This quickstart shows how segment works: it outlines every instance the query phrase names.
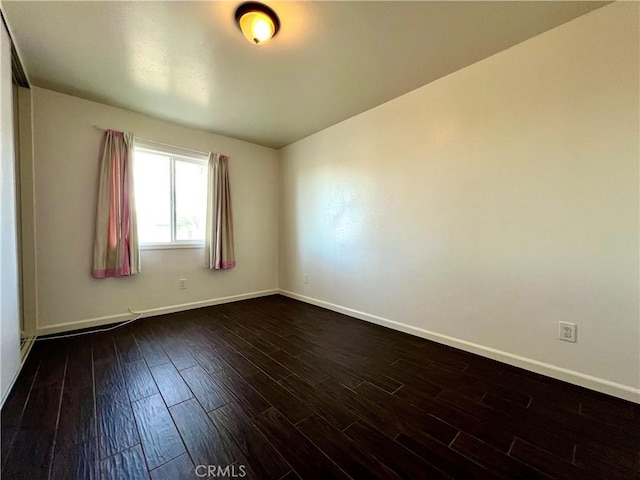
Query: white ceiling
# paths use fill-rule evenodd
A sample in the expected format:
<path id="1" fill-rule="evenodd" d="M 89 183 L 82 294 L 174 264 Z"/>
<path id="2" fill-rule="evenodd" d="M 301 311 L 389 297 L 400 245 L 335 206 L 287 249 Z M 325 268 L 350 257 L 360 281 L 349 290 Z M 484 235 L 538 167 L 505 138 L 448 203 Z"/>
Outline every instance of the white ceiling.
<path id="1" fill-rule="evenodd" d="M 234 10 L 240 2 L 41 2 L 4 0 L 1 5 L 31 84 L 276 148 L 281 147 L 423 85 L 608 3 L 604 2 L 557 1 L 549 2 L 415 2 L 266 2 L 280 15 L 281 30 L 272 41 L 259 47 L 248 43 L 234 23 Z"/>

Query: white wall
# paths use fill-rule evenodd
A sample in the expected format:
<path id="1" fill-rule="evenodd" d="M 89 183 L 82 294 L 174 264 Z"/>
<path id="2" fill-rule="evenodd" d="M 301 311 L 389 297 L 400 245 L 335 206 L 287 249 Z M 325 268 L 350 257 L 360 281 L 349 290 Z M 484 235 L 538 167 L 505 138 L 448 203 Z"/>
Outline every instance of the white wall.
<path id="1" fill-rule="evenodd" d="M 9 37 L 3 24 L 0 21 L 0 365 L 0 391 L 3 404 L 20 366 L 20 316 L 18 274 L 16 188 L 16 176 L 15 172 L 11 58 Z"/>
<path id="2" fill-rule="evenodd" d="M 278 155 L 275 150 L 158 120 L 139 114 L 34 87 L 32 95 L 35 181 L 35 203 L 37 266 L 38 333 L 42 334 L 78 328 L 128 318 L 127 307 L 137 310 L 182 308 L 212 303 L 219 299 L 270 292 L 277 288 L 277 221 Z M 202 249 L 146 250 L 142 252 L 142 274 L 125 278 L 96 280 L 91 277 L 91 268 L 99 152 L 103 132 L 95 129 L 91 125 L 131 132 L 142 138 L 202 151 L 216 151 L 229 155 L 237 267 L 227 271 L 212 271 L 202 268 Z M 187 290 L 178 290 L 178 278 L 187 278 Z"/>
<path id="3" fill-rule="evenodd" d="M 613 394 L 639 401 L 640 367 L 638 228 L 639 91 L 638 4 L 634 2 L 607 6 L 289 146 L 281 151 L 280 287 L 294 296 Z M 558 320 L 579 324 L 577 345 L 557 340 Z"/>

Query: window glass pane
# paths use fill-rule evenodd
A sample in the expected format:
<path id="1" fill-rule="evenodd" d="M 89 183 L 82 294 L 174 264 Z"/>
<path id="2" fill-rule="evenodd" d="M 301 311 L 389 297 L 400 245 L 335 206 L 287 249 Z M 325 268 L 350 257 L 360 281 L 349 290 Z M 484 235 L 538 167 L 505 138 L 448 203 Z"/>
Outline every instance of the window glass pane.
<path id="1" fill-rule="evenodd" d="M 136 150 L 135 157 L 135 186 L 138 232 L 140 243 L 171 242 L 171 212 L 170 157 Z"/>
<path id="2" fill-rule="evenodd" d="M 204 240 L 205 233 L 207 190 L 206 165 L 180 161 L 176 159 L 175 164 L 176 239 L 177 240 Z"/>

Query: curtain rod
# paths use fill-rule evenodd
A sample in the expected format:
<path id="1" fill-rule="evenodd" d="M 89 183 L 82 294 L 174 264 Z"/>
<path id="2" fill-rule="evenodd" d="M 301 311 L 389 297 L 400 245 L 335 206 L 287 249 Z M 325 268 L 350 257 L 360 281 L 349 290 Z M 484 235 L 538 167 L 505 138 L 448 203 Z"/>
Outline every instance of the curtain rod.
<path id="1" fill-rule="evenodd" d="M 208 156 L 209 153 L 183 147 L 164 143 L 146 139 L 140 137 L 136 137 L 145 142 L 146 142 L 167 147 L 174 148 L 199 154 L 199 155 Z M 95 129 L 104 131 L 111 130 L 97 125 L 91 125 Z"/>

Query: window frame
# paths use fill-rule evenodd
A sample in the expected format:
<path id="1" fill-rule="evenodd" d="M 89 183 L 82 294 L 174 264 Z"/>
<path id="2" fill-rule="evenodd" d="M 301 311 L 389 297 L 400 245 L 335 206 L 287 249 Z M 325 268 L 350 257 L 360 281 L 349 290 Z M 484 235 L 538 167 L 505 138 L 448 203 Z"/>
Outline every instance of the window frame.
<path id="1" fill-rule="evenodd" d="M 170 179 L 170 227 L 171 241 L 167 242 L 145 242 L 139 241 L 140 250 L 184 249 L 204 248 L 205 243 L 205 239 L 199 240 L 176 240 L 176 200 L 175 167 L 176 161 L 204 166 L 208 166 L 208 155 L 203 153 L 188 150 L 184 151 L 178 147 L 176 147 L 148 142 L 136 141 L 134 148 L 134 163 L 137 152 L 141 152 L 164 156 L 169 159 Z M 136 219 L 139 213 L 140 212 L 136 212 Z"/>

